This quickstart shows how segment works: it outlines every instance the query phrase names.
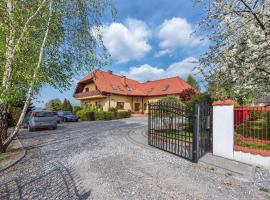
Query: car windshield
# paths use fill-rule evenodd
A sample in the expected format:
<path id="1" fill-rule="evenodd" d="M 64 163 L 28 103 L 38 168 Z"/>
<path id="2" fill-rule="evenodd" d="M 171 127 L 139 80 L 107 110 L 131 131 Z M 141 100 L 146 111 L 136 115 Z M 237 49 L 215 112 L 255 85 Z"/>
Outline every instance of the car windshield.
<path id="1" fill-rule="evenodd" d="M 73 115 L 72 112 L 68 111 L 64 111 L 63 114 L 64 115 Z"/>
<path id="2" fill-rule="evenodd" d="M 34 112 L 34 115 L 37 117 L 52 117 L 55 115 L 51 112 Z"/>

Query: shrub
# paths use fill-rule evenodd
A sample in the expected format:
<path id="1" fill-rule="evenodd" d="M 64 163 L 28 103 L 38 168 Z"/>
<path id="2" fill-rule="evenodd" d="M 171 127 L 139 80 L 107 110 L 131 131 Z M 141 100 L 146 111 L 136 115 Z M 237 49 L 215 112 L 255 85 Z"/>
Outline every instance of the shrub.
<path id="1" fill-rule="evenodd" d="M 180 97 L 181 101 L 185 102 L 190 100 L 191 98 L 197 94 L 197 92 L 192 88 L 187 89 L 183 90 L 180 94 Z"/>
<path id="2" fill-rule="evenodd" d="M 105 119 L 104 112 L 95 112 L 95 119 L 98 120 L 104 120 Z"/>
<path id="3" fill-rule="evenodd" d="M 82 110 L 82 107 L 78 106 L 74 106 L 73 109 L 73 113 L 76 114 L 78 112 L 76 111 Z"/>
<path id="4" fill-rule="evenodd" d="M 108 112 L 117 112 L 119 110 L 117 108 L 111 107 L 108 109 Z"/>
<path id="5" fill-rule="evenodd" d="M 268 111 L 256 110 L 251 110 L 253 111 L 249 111 L 248 115 L 249 113 L 249 120 L 251 121 L 255 121 L 260 119 L 264 119 L 262 118 L 267 115 L 264 115 L 267 113 L 264 113 Z"/>
<path id="6" fill-rule="evenodd" d="M 175 96 L 169 96 L 171 95 L 167 96 L 159 100 L 158 102 L 166 104 L 179 103 L 180 103 L 180 100 Z"/>
<path id="7" fill-rule="evenodd" d="M 8 112 L 7 121 L 8 119 L 8 126 L 11 127 L 16 125 L 19 119 L 22 109 L 17 107 L 11 107 Z"/>
<path id="8" fill-rule="evenodd" d="M 87 112 L 86 112 L 83 110 L 79 110 L 76 112 L 76 116 L 80 118 L 81 121 L 87 121 Z"/>
<path id="9" fill-rule="evenodd" d="M 203 102 L 211 104 L 213 100 L 212 99 L 210 95 L 206 93 L 201 93 L 203 94 L 192 96 L 192 97 L 189 101 L 185 102 L 186 106 L 190 109 L 192 109 L 193 108 L 195 104 L 197 104 L 201 102 Z"/>
<path id="10" fill-rule="evenodd" d="M 117 115 L 117 119 L 121 119 L 126 117 L 126 112 L 122 111 L 120 112 L 118 112 Z"/>
<path id="11" fill-rule="evenodd" d="M 131 112 L 127 111 L 120 111 L 122 112 L 118 112 L 117 115 L 117 119 L 128 118 L 131 116 Z"/>

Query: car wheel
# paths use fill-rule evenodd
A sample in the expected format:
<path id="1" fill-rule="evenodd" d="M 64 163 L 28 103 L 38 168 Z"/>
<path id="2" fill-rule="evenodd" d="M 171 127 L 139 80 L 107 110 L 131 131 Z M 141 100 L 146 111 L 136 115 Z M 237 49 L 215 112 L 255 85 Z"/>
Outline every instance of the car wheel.
<path id="1" fill-rule="evenodd" d="M 57 126 L 55 126 L 52 128 L 53 130 L 57 129 Z"/>

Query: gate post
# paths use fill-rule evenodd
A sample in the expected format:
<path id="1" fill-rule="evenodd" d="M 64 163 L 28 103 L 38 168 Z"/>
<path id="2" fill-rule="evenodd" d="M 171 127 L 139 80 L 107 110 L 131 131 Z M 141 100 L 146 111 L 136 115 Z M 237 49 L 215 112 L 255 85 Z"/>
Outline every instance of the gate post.
<path id="1" fill-rule="evenodd" d="M 199 104 L 195 104 L 194 108 L 193 125 L 194 125 L 193 128 L 193 153 L 192 158 L 193 162 L 198 162 L 198 158 L 199 144 L 199 135 L 200 137 L 199 130 L 200 132 L 199 128 L 200 126 L 199 127 L 200 122 L 199 124 L 200 116 L 200 106 Z"/>
<path id="2" fill-rule="evenodd" d="M 234 135 L 234 106 L 233 108 L 234 102 L 231 100 L 225 100 L 223 101 L 217 101 L 213 102 L 213 154 L 219 156 L 230 159 L 233 159 L 233 155 Z"/>
<path id="3" fill-rule="evenodd" d="M 152 110 L 151 103 L 149 103 L 148 106 L 148 145 L 151 145 L 152 133 L 151 134 L 152 121 L 151 116 Z"/>

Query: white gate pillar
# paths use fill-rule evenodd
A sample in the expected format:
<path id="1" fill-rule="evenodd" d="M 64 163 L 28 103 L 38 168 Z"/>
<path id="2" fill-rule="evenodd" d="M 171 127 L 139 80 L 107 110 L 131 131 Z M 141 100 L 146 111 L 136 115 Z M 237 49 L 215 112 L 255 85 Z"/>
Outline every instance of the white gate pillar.
<path id="1" fill-rule="evenodd" d="M 226 100 L 222 101 L 217 101 L 213 102 L 213 153 L 214 155 L 224 157 L 229 159 L 233 159 L 233 155 L 234 135 L 234 102 L 231 100 Z"/>

